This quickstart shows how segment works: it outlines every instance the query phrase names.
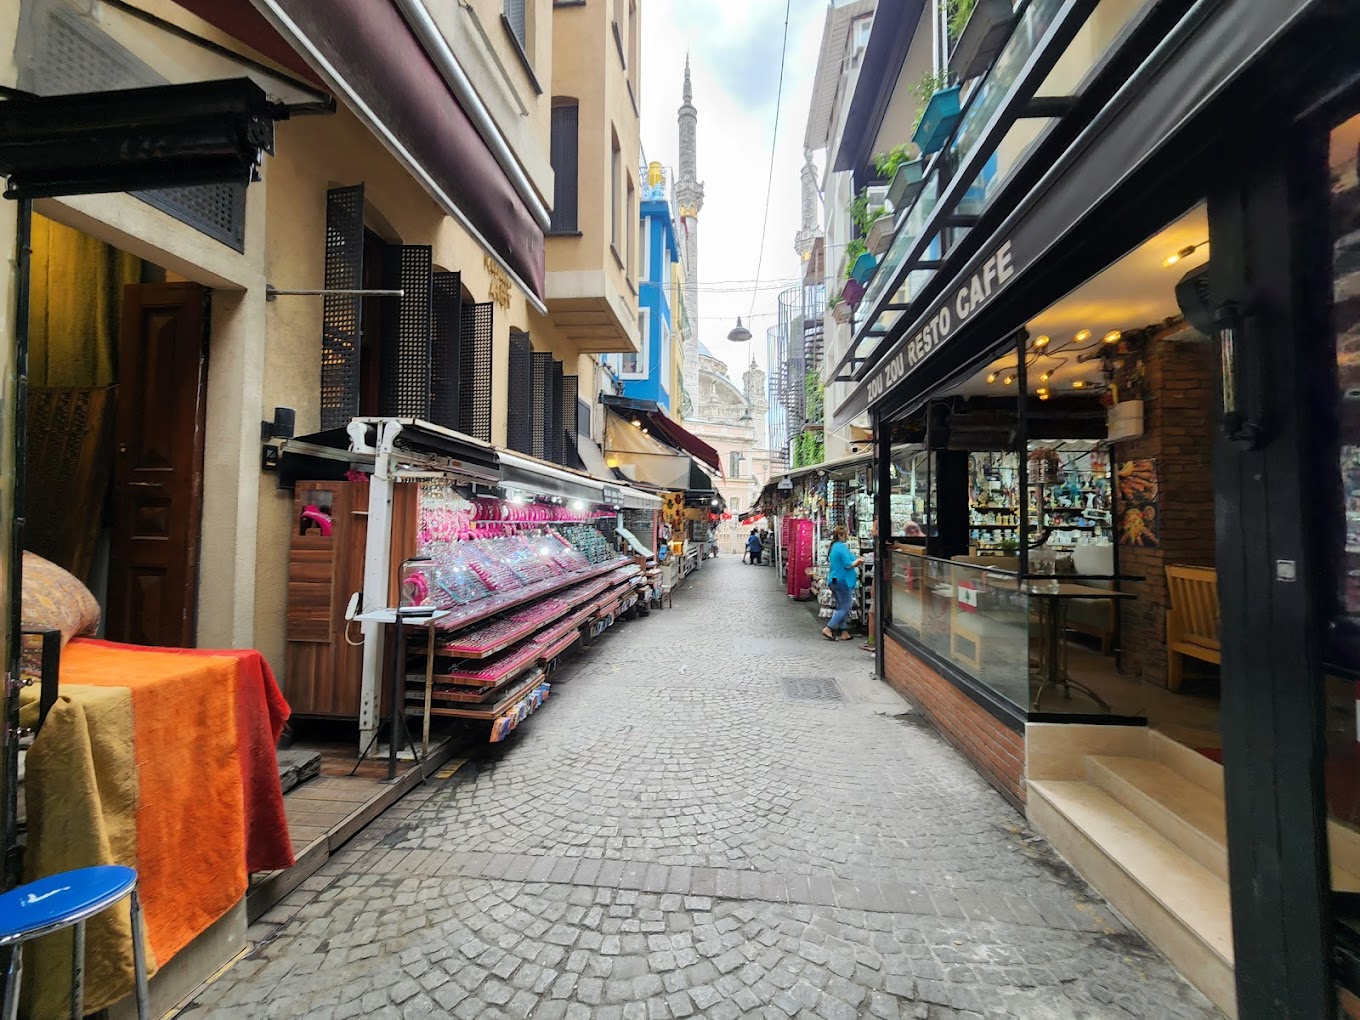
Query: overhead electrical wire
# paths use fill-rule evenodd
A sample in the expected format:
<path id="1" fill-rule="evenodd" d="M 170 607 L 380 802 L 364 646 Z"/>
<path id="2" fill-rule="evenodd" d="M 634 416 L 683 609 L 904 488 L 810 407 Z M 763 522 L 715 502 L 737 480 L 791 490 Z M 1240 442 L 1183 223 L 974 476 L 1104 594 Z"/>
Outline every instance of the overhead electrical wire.
<path id="1" fill-rule="evenodd" d="M 756 284 L 752 289 L 750 313 L 753 316 L 763 262 L 763 250 L 767 232 L 777 148 L 777 142 L 782 90 L 785 72 L 791 0 L 786 0 L 786 7 L 781 48 L 781 57 L 776 99 L 767 187 L 756 273 Z"/>

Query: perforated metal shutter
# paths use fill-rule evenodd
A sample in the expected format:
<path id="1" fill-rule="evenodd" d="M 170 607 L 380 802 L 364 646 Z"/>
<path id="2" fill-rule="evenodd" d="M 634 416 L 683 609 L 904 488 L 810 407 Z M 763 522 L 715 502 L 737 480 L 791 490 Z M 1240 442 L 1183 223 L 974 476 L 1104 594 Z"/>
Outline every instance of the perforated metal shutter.
<path id="1" fill-rule="evenodd" d="M 550 447 L 547 458 L 558 464 L 563 463 L 563 451 L 564 447 L 561 427 L 563 400 L 563 363 L 554 359 L 551 365 L 549 390 L 551 398 L 547 427 L 550 438 Z"/>
<path id="2" fill-rule="evenodd" d="M 530 404 L 532 397 L 532 347 L 529 335 L 518 331 L 511 331 L 508 364 L 508 404 L 509 408 L 507 442 L 512 450 L 528 454 L 533 454 L 533 430 Z"/>
<path id="3" fill-rule="evenodd" d="M 432 325 L 430 390 L 431 394 L 429 421 L 456 431 L 459 427 L 461 340 L 460 322 L 462 310 L 460 273 L 440 271 L 431 274 L 431 305 Z"/>
<path id="4" fill-rule="evenodd" d="M 385 251 L 384 279 L 386 286 L 404 291 L 402 298 L 381 298 L 383 332 L 381 354 L 382 369 L 379 407 L 383 415 L 428 419 L 430 411 L 431 373 L 431 299 L 432 249 L 427 246 L 391 245 Z"/>
<path id="5" fill-rule="evenodd" d="M 531 357 L 531 388 L 532 456 L 546 460 L 552 460 L 553 438 L 557 422 L 552 402 L 552 370 L 553 360 L 551 354 L 535 352 Z"/>
<path id="6" fill-rule="evenodd" d="M 460 391 L 459 408 L 460 431 L 486 442 L 491 442 L 491 430 L 493 319 L 494 305 L 490 303 L 463 305 L 460 323 L 461 335 Z"/>
<path id="7" fill-rule="evenodd" d="M 359 402 L 361 325 L 361 299 L 356 295 L 328 294 L 323 299 L 320 425 L 322 430 L 345 427 L 358 412 Z M 362 287 L 364 236 L 363 214 L 364 202 L 364 185 L 328 190 L 324 266 L 324 287 L 328 290 L 356 290 Z"/>
<path id="8" fill-rule="evenodd" d="M 553 106 L 551 112 L 550 161 L 555 175 L 553 207 L 550 222 L 550 233 L 578 233 L 579 121 L 579 109 L 574 101 Z"/>
<path id="9" fill-rule="evenodd" d="M 504 0 L 503 8 L 505 17 L 521 47 L 526 48 L 526 5 L 525 0 Z"/>
<path id="10" fill-rule="evenodd" d="M 581 470 L 585 467 L 579 454 L 578 435 L 579 419 L 578 408 L 579 380 L 577 375 L 563 375 L 561 379 L 561 390 L 560 413 L 562 441 L 562 458 L 561 463 L 568 467 Z"/>

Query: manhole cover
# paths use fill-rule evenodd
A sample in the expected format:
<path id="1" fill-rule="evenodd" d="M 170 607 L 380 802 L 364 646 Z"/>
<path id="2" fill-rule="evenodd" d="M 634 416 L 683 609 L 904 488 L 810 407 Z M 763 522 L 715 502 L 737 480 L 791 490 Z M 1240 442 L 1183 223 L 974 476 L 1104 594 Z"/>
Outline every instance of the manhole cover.
<path id="1" fill-rule="evenodd" d="M 832 702 L 839 702 L 845 699 L 836 681 L 828 678 L 808 678 L 786 677 L 781 679 L 786 700 L 798 700 Z"/>

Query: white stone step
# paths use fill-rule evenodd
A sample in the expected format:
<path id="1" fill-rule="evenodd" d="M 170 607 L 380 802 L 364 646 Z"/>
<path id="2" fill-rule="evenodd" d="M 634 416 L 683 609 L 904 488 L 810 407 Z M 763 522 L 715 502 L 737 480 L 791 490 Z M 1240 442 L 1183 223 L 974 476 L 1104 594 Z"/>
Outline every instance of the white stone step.
<path id="1" fill-rule="evenodd" d="M 1028 815 L 1035 826 L 1070 864 L 1091 883 L 1229 1017 L 1236 1016 L 1229 890 L 1225 881 L 1093 782 L 1040 780 L 1028 783 Z"/>
<path id="2" fill-rule="evenodd" d="M 1228 866 L 1226 846 L 1226 825 L 1223 799 L 1200 785 L 1178 775 L 1161 762 L 1143 758 L 1092 756 L 1085 760 L 1089 780 L 1220 879 L 1228 881 Z"/>

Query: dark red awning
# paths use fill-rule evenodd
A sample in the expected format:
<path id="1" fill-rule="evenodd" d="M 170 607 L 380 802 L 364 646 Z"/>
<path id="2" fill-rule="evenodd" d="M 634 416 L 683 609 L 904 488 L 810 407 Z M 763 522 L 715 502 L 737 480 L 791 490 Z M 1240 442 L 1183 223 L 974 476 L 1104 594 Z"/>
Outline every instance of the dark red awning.
<path id="1" fill-rule="evenodd" d="M 291 20 L 301 35 L 350 87 L 541 302 L 545 292 L 545 241 L 542 229 L 415 36 L 391 0 L 268 0 Z M 310 62 L 315 58 L 275 31 L 264 0 L 218 0 L 177 0 L 181 5 L 290 69 L 299 70 L 281 46 L 300 51 L 300 59 Z M 307 78 L 328 80 L 324 68 L 309 68 Z M 338 102 L 349 102 L 345 94 L 337 94 Z"/>

